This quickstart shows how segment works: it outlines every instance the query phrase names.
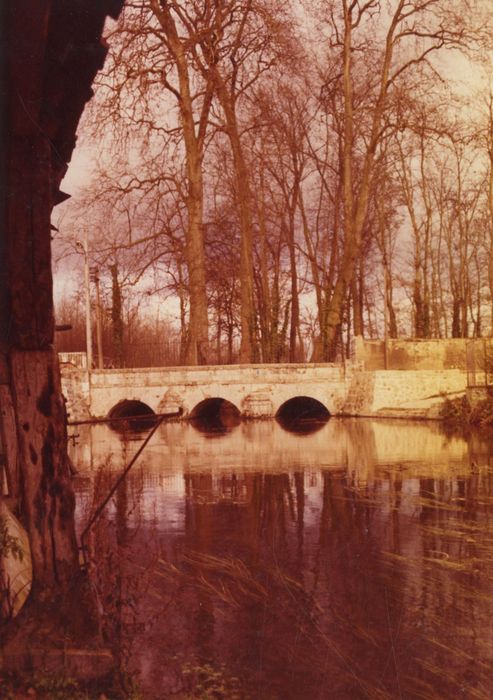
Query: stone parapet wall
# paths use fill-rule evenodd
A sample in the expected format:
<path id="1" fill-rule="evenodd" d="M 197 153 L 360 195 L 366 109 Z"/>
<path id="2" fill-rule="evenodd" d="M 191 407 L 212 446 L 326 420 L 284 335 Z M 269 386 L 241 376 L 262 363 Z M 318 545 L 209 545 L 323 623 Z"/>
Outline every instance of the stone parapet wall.
<path id="1" fill-rule="evenodd" d="M 295 381 L 339 381 L 344 378 L 345 371 L 343 365 L 334 363 L 309 364 L 305 363 L 288 364 L 223 365 L 120 369 L 92 370 L 91 375 L 91 385 L 96 388 L 138 384 L 148 386 L 159 386 L 175 384 L 197 385 L 206 384 L 212 384 L 218 381 L 224 385 L 230 385 L 248 382 L 262 382 L 291 383 Z"/>
<path id="2" fill-rule="evenodd" d="M 366 340 L 359 336 L 354 339 L 354 352 L 355 360 L 362 362 L 366 370 L 377 370 L 381 369 L 398 370 L 448 370 L 453 369 L 466 370 L 469 362 L 469 368 L 481 371 L 489 364 L 493 365 L 493 343 L 491 339 L 482 338 L 476 339 L 457 338 L 449 339 L 387 339 L 387 369 L 385 365 L 385 346 L 383 340 Z"/>

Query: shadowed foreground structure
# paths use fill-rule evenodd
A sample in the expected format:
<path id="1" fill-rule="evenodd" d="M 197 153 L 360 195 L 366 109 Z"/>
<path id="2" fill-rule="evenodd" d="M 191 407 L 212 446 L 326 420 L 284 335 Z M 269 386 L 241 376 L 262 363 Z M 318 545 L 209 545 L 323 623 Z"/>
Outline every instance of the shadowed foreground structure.
<path id="1" fill-rule="evenodd" d="M 1 138 L 4 157 L 2 179 L 2 225 L 0 235 L 0 448 L 4 458 L 9 495 L 28 532 L 32 554 L 33 584 L 29 602 L 19 619 L 20 637 L 36 630 L 36 621 L 54 613 L 66 628 L 84 628 L 91 635 L 95 625 L 84 609 L 84 595 L 76 607 L 82 611 L 77 621 L 72 601 L 80 599 L 83 578 L 80 573 L 74 523 L 74 498 L 69 476 L 64 400 L 61 393 L 58 361 L 53 347 L 54 317 L 52 292 L 50 215 L 53 207 L 67 197 L 58 189 L 75 146 L 77 125 L 85 105 L 92 95 L 91 84 L 98 69 L 102 67 L 107 50 L 101 37 L 106 16 L 116 17 L 121 9 L 121 0 L 66 2 L 59 0 L 44 0 L 34 3 L 23 0 L 11 0 L 2 7 L 2 94 L 5 104 Z"/>

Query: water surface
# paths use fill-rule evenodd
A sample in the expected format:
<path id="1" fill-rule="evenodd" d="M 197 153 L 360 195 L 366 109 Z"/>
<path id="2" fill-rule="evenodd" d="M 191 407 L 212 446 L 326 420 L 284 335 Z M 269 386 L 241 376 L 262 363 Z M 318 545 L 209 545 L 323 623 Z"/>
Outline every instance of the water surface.
<path id="1" fill-rule="evenodd" d="M 318 698 L 491 698 L 493 694 L 493 476 L 490 444 L 479 438 L 446 437 L 436 424 L 334 418 L 314 432 L 294 435 L 272 421 L 243 423 L 227 431 L 207 434 L 186 423 L 162 424 L 90 534 L 94 571 L 104 608 L 107 634 L 123 665 L 138 672 L 145 698 L 164 698 L 188 691 L 196 697 L 283 699 Z M 142 442 L 142 434 L 124 439 L 105 426 L 81 427 L 71 454 L 79 472 L 76 482 L 81 527 Z"/>

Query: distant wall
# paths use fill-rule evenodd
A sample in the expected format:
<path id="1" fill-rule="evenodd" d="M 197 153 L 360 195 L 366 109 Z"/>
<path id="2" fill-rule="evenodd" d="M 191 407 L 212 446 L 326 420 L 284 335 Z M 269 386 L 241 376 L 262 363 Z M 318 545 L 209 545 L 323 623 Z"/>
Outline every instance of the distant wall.
<path id="1" fill-rule="evenodd" d="M 465 358 L 469 357 L 469 369 L 472 361 L 476 370 L 483 371 L 485 366 L 485 357 L 493 357 L 493 344 L 491 339 L 475 339 L 456 338 L 452 339 L 388 339 L 388 361 L 387 370 L 438 370 L 457 369 L 465 371 L 468 363 Z M 354 345 L 355 360 L 361 362 L 366 370 L 376 370 L 385 369 L 384 340 L 366 340 L 359 336 L 355 338 Z"/>

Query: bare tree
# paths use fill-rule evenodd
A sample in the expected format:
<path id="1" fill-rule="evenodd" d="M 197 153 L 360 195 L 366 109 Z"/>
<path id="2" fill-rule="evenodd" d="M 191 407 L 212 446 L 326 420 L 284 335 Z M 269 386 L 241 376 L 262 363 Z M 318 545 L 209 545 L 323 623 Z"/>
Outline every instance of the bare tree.
<path id="1" fill-rule="evenodd" d="M 285 6 L 275 0 L 208 0 L 205 6 L 213 19 L 213 31 L 202 34 L 195 51 L 195 61 L 203 76 L 212 79 L 215 95 L 222 111 L 220 125 L 229 140 L 235 177 L 235 198 L 241 235 L 240 265 L 241 335 L 240 362 L 248 362 L 255 359 L 255 323 L 253 269 L 253 224 L 252 215 L 253 205 L 250 179 L 243 141 L 243 132 L 240 112 L 242 103 L 258 80 L 283 56 L 285 64 L 291 55 L 280 53 L 289 43 L 286 39 L 290 24 L 290 18 Z"/>
<path id="2" fill-rule="evenodd" d="M 342 256 L 327 315 L 329 355 L 334 356 L 346 293 L 354 277 L 361 248 L 377 154 L 382 141 L 395 126 L 391 117 L 394 96 L 401 80 L 412 71 L 415 75 L 428 69 L 430 56 L 441 49 L 464 46 L 473 38 L 465 23 L 466 9 L 461 16 L 459 3 L 413 0 L 399 0 L 394 8 L 386 10 L 378 0 L 360 1 L 335 0 L 321 3 L 330 29 L 331 56 L 336 56 L 341 71 L 332 78 L 326 89 L 340 90 L 342 95 L 343 124 L 342 167 L 344 213 L 344 238 Z M 364 71 L 366 99 L 358 100 L 361 89 L 361 71 Z M 362 66 L 363 55 L 367 70 Z M 354 166 L 359 163 L 357 172 Z"/>
<path id="3" fill-rule="evenodd" d="M 183 149 L 185 168 L 182 182 L 178 188 L 187 212 L 185 231 L 190 317 L 188 328 L 187 361 L 192 364 L 204 364 L 208 358 L 208 326 L 203 227 L 203 161 L 212 97 L 212 80 L 202 80 L 192 65 L 193 44 L 199 40 L 206 28 L 203 14 L 199 8 L 186 3 L 160 3 L 153 0 L 143 0 L 126 8 L 112 37 L 118 47 L 105 75 L 101 77 L 96 121 L 99 126 L 108 122 L 114 127 L 122 127 L 130 145 L 134 143 L 130 136 L 136 137 L 140 148 L 146 151 L 146 163 L 154 172 L 153 176 L 144 178 L 127 175 L 125 189 L 146 190 L 155 194 L 169 174 L 166 162 L 166 154 L 170 155 L 168 148 L 164 148 L 170 139 Z M 170 97 L 176 102 L 179 121 L 170 120 L 163 106 Z"/>

